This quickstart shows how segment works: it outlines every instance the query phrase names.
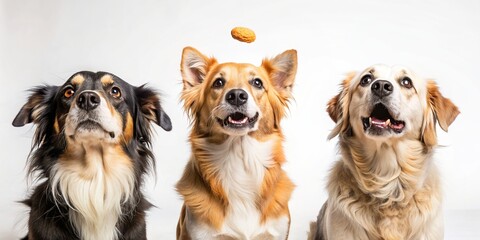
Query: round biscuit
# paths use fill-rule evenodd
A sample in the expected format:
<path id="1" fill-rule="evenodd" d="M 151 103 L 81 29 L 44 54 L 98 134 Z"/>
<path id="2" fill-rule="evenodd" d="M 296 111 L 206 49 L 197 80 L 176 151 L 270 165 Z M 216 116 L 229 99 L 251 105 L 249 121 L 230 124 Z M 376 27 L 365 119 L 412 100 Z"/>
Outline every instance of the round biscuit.
<path id="1" fill-rule="evenodd" d="M 248 28 L 244 27 L 236 27 L 231 30 L 231 34 L 233 38 L 239 41 L 249 43 L 255 41 L 256 37 L 255 32 L 252 30 Z"/>

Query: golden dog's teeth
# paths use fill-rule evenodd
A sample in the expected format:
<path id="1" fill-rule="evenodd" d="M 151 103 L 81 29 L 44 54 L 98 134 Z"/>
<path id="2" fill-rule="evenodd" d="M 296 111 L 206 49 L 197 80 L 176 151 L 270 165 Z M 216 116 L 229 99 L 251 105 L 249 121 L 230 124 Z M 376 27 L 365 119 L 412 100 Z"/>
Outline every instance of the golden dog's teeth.
<path id="1" fill-rule="evenodd" d="M 372 124 L 372 120 L 370 116 L 369 118 L 369 126 L 373 125 Z"/>
<path id="2" fill-rule="evenodd" d="M 390 126 L 391 124 L 391 123 L 390 119 L 387 119 L 387 121 L 385 123 L 386 126 Z"/>

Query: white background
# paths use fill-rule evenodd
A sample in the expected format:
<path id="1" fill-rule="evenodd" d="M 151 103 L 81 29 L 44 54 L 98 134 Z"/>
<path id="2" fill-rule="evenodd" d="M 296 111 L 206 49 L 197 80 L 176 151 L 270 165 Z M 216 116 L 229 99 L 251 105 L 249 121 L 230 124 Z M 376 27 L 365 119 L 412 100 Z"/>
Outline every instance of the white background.
<path id="1" fill-rule="evenodd" d="M 174 184 L 179 178 L 190 152 L 187 140 L 189 121 L 179 102 L 181 87 L 179 64 L 183 47 L 192 45 L 208 56 L 214 55 L 220 61 L 250 62 L 258 65 L 263 57 L 270 57 L 292 48 L 298 51 L 299 66 L 289 116 L 283 122 L 286 141 L 284 146 L 288 159 L 285 168 L 297 186 L 290 203 L 292 218 L 291 239 L 305 239 L 309 221 L 313 220 L 327 196 L 324 189 L 326 175 L 336 156 L 336 139 L 327 142 L 326 137 L 334 125 L 325 111 L 325 104 L 339 89 L 338 85 L 346 72 L 363 69 L 374 63 L 401 64 L 411 68 L 422 76 L 436 79 L 443 93 L 459 106 L 461 113 L 447 134 L 441 132 L 439 142 L 443 147 L 437 150 L 436 163 L 440 166 L 443 178 L 446 216 L 446 239 L 480 239 L 480 131 L 478 126 L 480 89 L 480 1 L 468 0 L 419 1 L 411 0 L 271 1 L 193 1 L 166 0 L 152 1 L 54 1 L 0 0 L 0 224 L 0 239 L 15 239 L 25 234 L 26 208 L 15 202 L 27 196 L 28 188 L 26 179 L 25 164 L 34 130 L 31 125 L 20 128 L 11 127 L 11 122 L 27 97 L 27 89 L 44 83 L 60 85 L 75 72 L 82 70 L 109 71 L 136 85 L 147 83 L 163 92 L 163 106 L 173 121 L 173 131 L 166 133 L 157 126 L 154 148 L 157 159 L 157 180 L 150 176 L 145 189 L 148 197 L 158 207 L 149 211 L 148 232 L 150 239 L 173 239 L 178 216 L 182 202 L 174 190 Z M 249 45 L 230 38 L 230 29 L 236 26 L 246 26 L 255 30 L 258 39 Z"/>

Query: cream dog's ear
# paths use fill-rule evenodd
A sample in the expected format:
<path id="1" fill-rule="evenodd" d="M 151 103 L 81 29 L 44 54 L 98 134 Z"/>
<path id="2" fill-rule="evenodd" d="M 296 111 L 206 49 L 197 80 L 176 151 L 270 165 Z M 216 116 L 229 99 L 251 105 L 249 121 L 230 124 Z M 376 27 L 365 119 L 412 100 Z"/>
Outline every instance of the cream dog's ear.
<path id="1" fill-rule="evenodd" d="M 333 97 L 327 104 L 327 111 L 332 120 L 336 123 L 335 127 L 331 132 L 328 137 L 329 140 L 341 133 L 347 132 L 350 128 L 349 117 L 348 111 L 350 102 L 351 95 L 349 89 L 350 83 L 352 79 L 356 76 L 356 72 L 350 72 L 343 81 L 341 85 L 340 93 Z"/>
<path id="2" fill-rule="evenodd" d="M 217 62 L 215 58 L 210 58 L 205 56 L 193 47 L 185 47 L 183 50 L 181 64 L 181 72 L 183 80 L 183 84 L 184 90 L 191 88 L 202 83 L 204 80 L 208 71 L 212 65 L 216 64 Z"/>
<path id="3" fill-rule="evenodd" d="M 278 92 L 284 97 L 290 97 L 291 92 L 295 79 L 297 68 L 297 51 L 292 49 L 284 52 L 278 55 L 271 59 L 263 59 L 261 66 L 266 70 L 269 75 L 271 82 Z"/>
<path id="4" fill-rule="evenodd" d="M 453 103 L 450 99 L 446 98 L 441 94 L 437 85 L 432 79 L 427 82 L 427 105 L 428 107 L 424 117 L 422 140 L 429 147 L 437 145 L 436 124 L 437 120 L 442 129 L 446 132 L 448 131 L 448 127 L 453 123 L 460 111 Z"/>

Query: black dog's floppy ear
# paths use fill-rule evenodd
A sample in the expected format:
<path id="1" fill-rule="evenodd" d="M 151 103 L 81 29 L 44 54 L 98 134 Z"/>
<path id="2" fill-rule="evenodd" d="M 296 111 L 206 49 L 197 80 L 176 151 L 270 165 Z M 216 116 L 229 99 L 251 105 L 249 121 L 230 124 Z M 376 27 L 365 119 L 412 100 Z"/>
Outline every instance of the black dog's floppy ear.
<path id="1" fill-rule="evenodd" d="M 148 119 L 154 122 L 165 130 L 169 132 L 172 128 L 170 117 L 165 113 L 161 107 L 160 102 L 160 98 L 156 92 L 144 86 L 141 86 L 135 89 L 135 93 L 139 102 L 142 114 Z"/>
<path id="2" fill-rule="evenodd" d="M 16 127 L 21 127 L 25 125 L 33 122 L 38 123 L 47 110 L 48 106 L 48 101 L 54 97 L 57 87 L 55 86 L 45 86 L 41 86 L 34 88 L 30 90 L 32 93 L 15 118 L 11 124 Z"/>

